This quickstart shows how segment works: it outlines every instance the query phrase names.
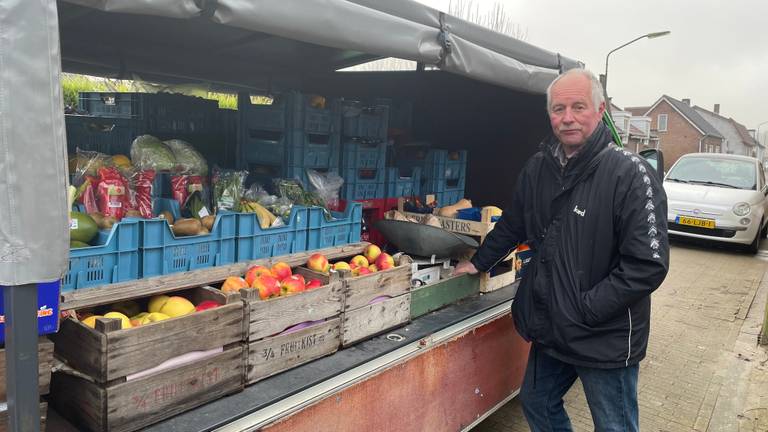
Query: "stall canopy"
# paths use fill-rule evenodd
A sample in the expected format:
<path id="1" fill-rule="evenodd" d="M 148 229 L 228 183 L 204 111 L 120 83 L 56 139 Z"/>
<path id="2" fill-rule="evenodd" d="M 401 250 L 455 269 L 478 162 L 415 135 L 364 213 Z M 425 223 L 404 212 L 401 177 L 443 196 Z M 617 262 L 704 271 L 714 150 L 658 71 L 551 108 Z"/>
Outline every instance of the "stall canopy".
<path id="1" fill-rule="evenodd" d="M 125 0 L 70 0 L 59 3 L 62 62 L 65 71 L 123 78 L 137 78 L 165 82 L 204 82 L 230 89 L 270 89 L 311 74 L 329 72 L 384 57 L 395 57 L 415 61 L 474 79 L 529 93 L 542 93 L 555 76 L 563 70 L 582 66 L 578 62 L 451 16 L 411 0 Z"/>

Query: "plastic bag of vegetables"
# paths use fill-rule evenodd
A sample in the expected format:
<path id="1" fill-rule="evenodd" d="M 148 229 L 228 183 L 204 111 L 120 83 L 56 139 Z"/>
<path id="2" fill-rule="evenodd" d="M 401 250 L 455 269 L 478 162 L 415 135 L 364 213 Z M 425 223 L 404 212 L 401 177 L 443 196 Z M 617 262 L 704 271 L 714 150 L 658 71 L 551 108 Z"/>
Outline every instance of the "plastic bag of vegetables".
<path id="1" fill-rule="evenodd" d="M 143 135 L 135 138 L 131 147 L 130 154 L 133 165 L 140 170 L 150 170 L 172 172 L 176 170 L 176 160 L 172 151 L 169 147 L 157 138 L 150 135 Z"/>
<path id="2" fill-rule="evenodd" d="M 204 157 L 190 144 L 182 140 L 176 139 L 172 139 L 164 142 L 171 150 L 175 159 L 176 166 L 179 173 L 191 175 L 204 176 L 208 175 L 208 165 Z"/>

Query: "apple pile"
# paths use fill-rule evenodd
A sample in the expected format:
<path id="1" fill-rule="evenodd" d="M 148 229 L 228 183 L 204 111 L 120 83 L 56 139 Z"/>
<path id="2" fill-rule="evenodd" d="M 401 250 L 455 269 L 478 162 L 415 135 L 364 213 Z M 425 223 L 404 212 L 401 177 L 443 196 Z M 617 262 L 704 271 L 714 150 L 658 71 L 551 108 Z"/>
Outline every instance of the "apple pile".
<path id="1" fill-rule="evenodd" d="M 190 314 L 196 312 L 218 307 L 219 303 L 212 300 L 206 300 L 201 302 L 196 306 L 186 298 L 179 296 L 158 295 L 150 298 L 148 302 L 147 311 L 143 311 L 139 303 L 132 300 L 119 302 L 107 307 L 108 312 L 102 315 L 98 315 L 91 312 L 84 312 L 76 315 L 84 325 L 95 329 L 96 318 L 112 318 L 121 320 L 121 329 L 132 328 Z"/>
<path id="2" fill-rule="evenodd" d="M 351 272 L 353 276 L 364 276 L 378 271 L 390 269 L 396 267 L 392 256 L 386 253 L 382 252 L 378 246 L 371 244 L 365 248 L 362 255 L 357 255 L 351 258 L 349 262 L 339 261 L 331 265 L 323 255 L 319 254 L 315 254 L 311 256 L 307 263 L 307 267 L 318 272 L 328 273 L 331 269 L 335 271 L 347 270 Z"/>
<path id="3" fill-rule="evenodd" d="M 270 268 L 258 265 L 250 267 L 247 271 L 244 277 L 233 276 L 226 279 L 220 289 L 224 292 L 239 292 L 240 289 L 247 288 L 252 288 L 258 291 L 260 299 L 264 300 L 271 298 L 296 294 L 305 291 L 321 287 L 322 283 L 319 279 L 313 279 L 307 282 L 301 274 L 293 274 L 290 265 L 284 262 L 278 262 Z"/>

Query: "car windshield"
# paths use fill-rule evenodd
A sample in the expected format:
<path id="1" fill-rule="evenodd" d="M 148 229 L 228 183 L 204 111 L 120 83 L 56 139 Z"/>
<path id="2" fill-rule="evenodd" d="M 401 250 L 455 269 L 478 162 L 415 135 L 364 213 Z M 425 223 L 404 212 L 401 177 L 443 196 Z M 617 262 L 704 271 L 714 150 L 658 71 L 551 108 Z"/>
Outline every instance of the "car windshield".
<path id="1" fill-rule="evenodd" d="M 755 190 L 757 186 L 756 166 L 754 162 L 731 159 L 691 157 L 681 159 L 670 171 L 664 180 L 668 181 L 707 185 L 728 188 L 748 189 Z"/>

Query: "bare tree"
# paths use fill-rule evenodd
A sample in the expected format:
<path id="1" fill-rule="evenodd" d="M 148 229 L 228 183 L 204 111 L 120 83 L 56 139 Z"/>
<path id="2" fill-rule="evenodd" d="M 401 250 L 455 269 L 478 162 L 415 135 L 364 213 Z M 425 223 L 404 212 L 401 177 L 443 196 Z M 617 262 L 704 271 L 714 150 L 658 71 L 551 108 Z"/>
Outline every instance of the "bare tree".
<path id="1" fill-rule="evenodd" d="M 447 13 L 451 15 L 515 38 L 521 40 L 526 40 L 528 36 L 527 29 L 512 21 L 511 17 L 503 4 L 495 1 L 490 9 L 481 10 L 477 0 L 450 0 Z M 386 58 L 344 69 L 350 71 L 383 71 L 416 70 L 416 62 L 397 58 Z"/>

